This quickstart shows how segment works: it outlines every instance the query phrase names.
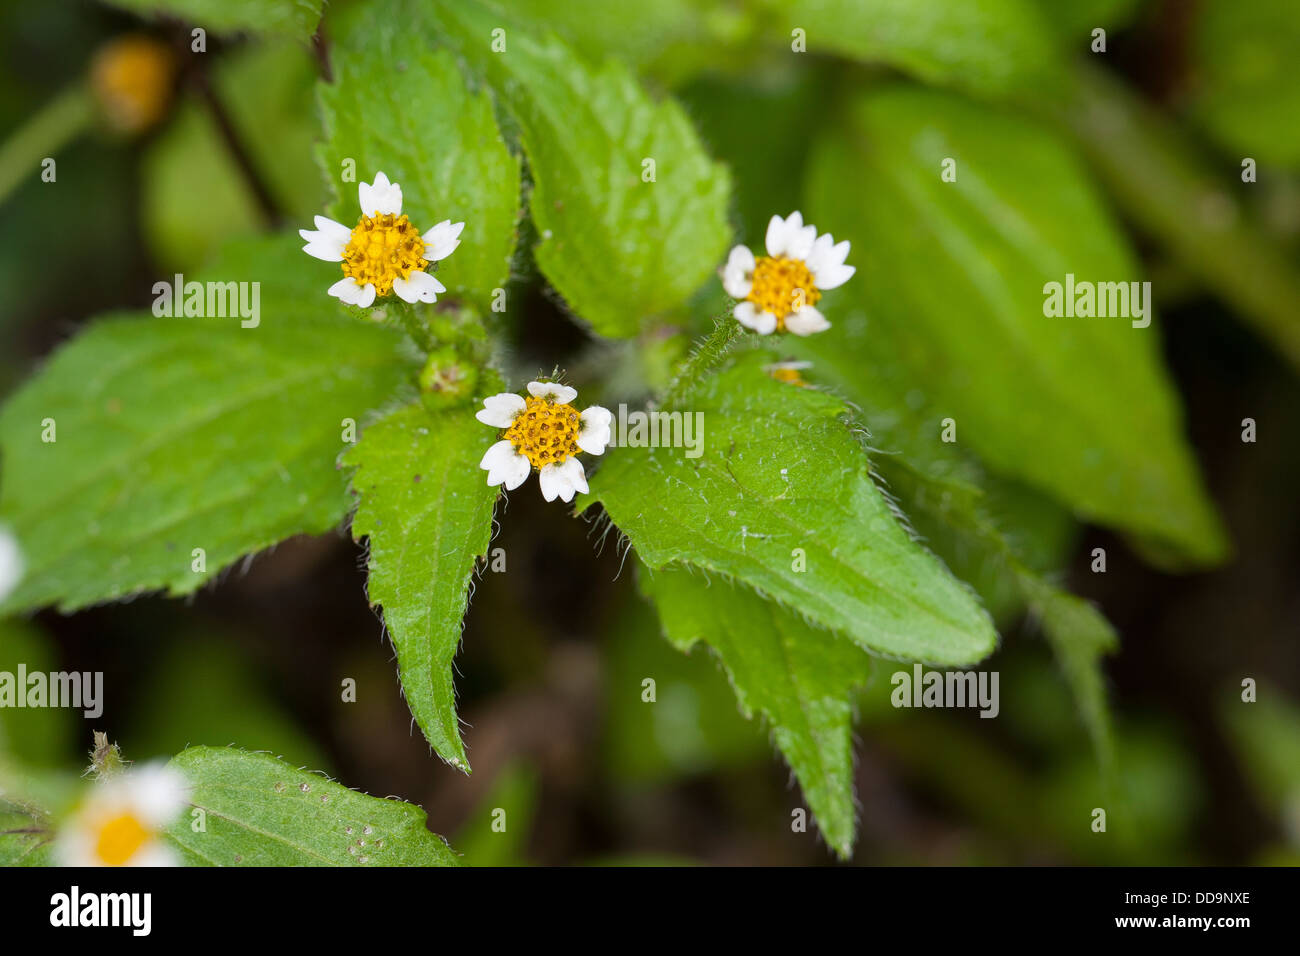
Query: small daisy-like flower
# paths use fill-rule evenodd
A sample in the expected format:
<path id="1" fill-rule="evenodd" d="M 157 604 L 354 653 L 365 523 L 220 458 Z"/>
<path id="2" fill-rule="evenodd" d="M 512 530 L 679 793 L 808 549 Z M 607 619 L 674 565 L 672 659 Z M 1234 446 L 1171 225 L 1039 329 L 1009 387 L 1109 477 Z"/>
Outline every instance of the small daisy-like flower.
<path id="1" fill-rule="evenodd" d="M 579 451 L 602 455 L 610 440 L 611 412 L 600 406 L 591 406 L 579 413 L 572 403 L 577 396 L 576 389 L 558 383 L 533 381 L 528 384 L 526 398 L 514 393 L 503 393 L 487 397 L 475 417 L 484 424 L 504 430 L 500 441 L 490 447 L 481 460 L 480 467 L 488 471 L 487 484 L 503 484 L 509 491 L 524 483 L 532 468 L 539 470 L 539 483 L 544 499 L 550 502 L 558 497 L 565 502 L 571 501 L 576 492 L 588 492 L 584 468 L 576 456 Z"/>
<path id="2" fill-rule="evenodd" d="M 395 294 L 408 303 L 423 302 L 432 303 L 446 288 L 426 270 L 428 264 L 446 258 L 457 248 L 465 223 L 443 220 L 421 235 L 401 211 L 403 200 L 400 184 L 390 182 L 382 171 L 376 173 L 373 184 L 359 183 L 358 190 L 362 215 L 353 229 L 323 216 L 314 216 L 316 230 L 299 230 L 300 235 L 307 243 L 303 248 L 309 255 L 326 261 L 341 262 L 344 277 L 329 288 L 328 292 L 346 303 L 364 308 L 370 306 L 376 298 Z"/>
<path id="3" fill-rule="evenodd" d="M 114 774 L 95 784 L 72 817 L 59 832 L 55 845 L 59 860 L 64 866 L 119 866 L 148 867 L 181 865 L 177 853 L 160 839 L 159 832 L 179 816 L 185 803 L 188 785 L 179 773 L 161 764 L 152 764 Z"/>
<path id="4" fill-rule="evenodd" d="M 732 314 L 742 325 L 760 334 L 784 331 L 803 336 L 826 330 L 831 325 L 815 307 L 823 292 L 840 286 L 854 274 L 855 268 L 844 263 L 851 245 L 847 240 L 836 244 L 829 233 L 818 235 L 814 226 L 804 225 L 801 212 L 795 211 L 788 217 L 773 216 L 768 225 L 765 240 L 767 256 L 756 258 L 748 247 L 739 244 L 733 248 L 721 273 L 725 292 L 740 300 Z"/>
<path id="5" fill-rule="evenodd" d="M 807 361 L 783 361 L 764 366 L 764 370 L 774 379 L 779 382 L 805 388 L 810 386 L 803 376 L 803 371 L 812 367 L 812 363 Z"/>
<path id="6" fill-rule="evenodd" d="M 22 578 L 24 566 L 21 550 L 15 537 L 4 527 L 0 525 L 0 601 L 6 599 L 16 587 Z"/>

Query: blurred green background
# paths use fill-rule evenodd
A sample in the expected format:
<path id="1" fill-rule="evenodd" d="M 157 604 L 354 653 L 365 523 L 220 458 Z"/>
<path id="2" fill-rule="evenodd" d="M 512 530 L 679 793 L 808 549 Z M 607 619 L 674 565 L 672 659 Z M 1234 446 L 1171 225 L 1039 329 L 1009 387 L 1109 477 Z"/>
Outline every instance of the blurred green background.
<path id="1" fill-rule="evenodd" d="M 190 602 L 148 600 L 0 623 L 0 668 L 103 670 L 108 693 L 102 728 L 138 761 L 201 743 L 271 751 L 374 795 L 397 794 L 428 809 L 430 823 L 473 863 L 681 862 L 820 865 L 833 859 L 812 833 L 791 832 L 801 795 L 758 725 L 742 719 L 725 677 L 703 647 L 684 657 L 667 645 L 615 547 L 595 548 L 588 525 L 530 495 L 515 495 L 495 546 L 508 554 L 507 574 L 483 573 L 471 605 L 456 677 L 476 773 L 468 779 L 431 756 L 400 695 L 390 646 L 365 599 L 362 553 L 344 534 L 291 541 L 234 568 Z M 1121 634 L 1122 649 L 1106 666 L 1117 722 L 1118 772 L 1105 781 L 1047 648 L 987 567 L 960 568 L 998 611 L 1005 645 L 985 667 L 1001 671 L 1001 718 L 982 722 L 973 712 L 897 711 L 888 705 L 893 664 L 882 660 L 858 704 L 856 776 L 861 832 L 853 863 L 1296 863 L 1300 857 L 1300 453 L 1294 441 L 1300 386 L 1275 345 L 1241 320 L 1229 281 L 1208 280 L 1150 226 L 1151 210 L 1107 181 L 1106 148 L 1079 142 L 1143 256 L 1165 329 L 1165 357 L 1186 406 L 1191 441 L 1237 547 L 1233 562 L 1213 572 L 1174 576 L 1151 569 L 1115 535 L 1078 525 L 1029 493 L 1010 489 L 1000 510 L 1075 592 L 1097 602 Z M 212 36 L 205 58 L 187 58 L 162 119 L 141 133 L 122 133 L 98 121 L 57 150 L 58 188 L 29 176 L 0 201 L 0 390 L 7 393 L 93 314 L 148 304 L 157 278 L 197 268 L 226 237 L 308 221 L 326 199 L 314 162 L 316 51 L 296 43 Z M 1147 105 L 1178 136 L 1176 151 L 1233 182 L 1247 154 L 1267 169 L 1242 204 L 1273 253 L 1295 268 L 1300 230 L 1300 6 L 1290 2 L 1039 2 L 1044 21 L 1085 61 L 1093 27 L 1107 28 L 1109 51 L 1083 66 Z M 680 96 L 712 152 L 735 172 L 734 221 L 742 238 L 756 243 L 769 214 L 797 208 L 809 146 L 835 92 L 863 80 L 868 68 L 813 53 L 805 69 L 770 68 L 745 3 L 652 4 L 632 29 L 586 9 L 525 0 L 513 14 L 558 30 L 584 52 L 629 59 L 653 89 Z M 140 31 L 182 51 L 190 38 L 183 24 L 146 22 L 92 2 L 3 5 L 0 23 L 0 142 L 83 80 L 97 51 L 114 38 Z M 0 745 L 27 763 L 74 768 L 89 745 L 92 722 L 64 711 L 0 711 Z M 543 294 L 531 289 L 520 353 L 572 368 L 587 357 L 585 335 Z M 1256 445 L 1236 440 L 1245 415 L 1275 423 Z M 1114 807 L 1107 838 L 1089 829 L 1095 806 Z M 1089 573 L 1092 548 L 1108 551 L 1107 574 Z M 1259 702 L 1240 702 L 1242 679 L 1259 681 Z M 492 832 L 492 809 L 507 810 L 507 834 Z M 657 703 L 641 702 L 644 678 L 656 679 Z M 346 678 L 357 681 L 357 702 L 340 700 Z"/>

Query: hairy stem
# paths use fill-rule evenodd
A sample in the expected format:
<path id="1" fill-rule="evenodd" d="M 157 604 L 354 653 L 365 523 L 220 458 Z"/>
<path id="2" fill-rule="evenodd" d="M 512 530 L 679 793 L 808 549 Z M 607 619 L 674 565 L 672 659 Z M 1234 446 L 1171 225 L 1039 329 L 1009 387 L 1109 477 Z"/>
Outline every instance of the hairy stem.
<path id="1" fill-rule="evenodd" d="M 697 385 L 718 365 L 738 339 L 743 337 L 745 330 L 730 314 L 719 320 L 710 334 L 700 342 L 667 388 L 659 403 L 661 407 L 669 408 L 679 403 L 684 396 Z"/>

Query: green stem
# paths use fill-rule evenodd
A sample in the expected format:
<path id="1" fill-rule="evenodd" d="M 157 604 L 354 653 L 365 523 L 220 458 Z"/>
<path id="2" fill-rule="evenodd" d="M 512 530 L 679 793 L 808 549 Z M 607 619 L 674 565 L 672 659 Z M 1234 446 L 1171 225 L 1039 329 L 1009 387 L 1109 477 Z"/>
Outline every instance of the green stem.
<path id="1" fill-rule="evenodd" d="M 713 331 L 699 344 L 667 388 L 658 405 L 665 408 L 672 408 L 711 371 L 717 366 L 736 341 L 742 337 L 746 331 L 730 314 L 718 320 Z"/>
<path id="2" fill-rule="evenodd" d="M 1232 175 L 1219 172 L 1198 157 L 1196 148 L 1170 123 L 1120 84 L 1094 68 L 1083 66 L 1076 77 L 1076 94 L 1051 118 L 1069 130 L 1133 223 L 1157 239 L 1210 289 L 1230 304 L 1295 366 L 1300 369 L 1300 275 L 1271 241 L 1248 218 L 1234 190 L 1253 188 Z"/>
<path id="3" fill-rule="evenodd" d="M 15 188 L 30 176 L 34 179 L 40 175 L 42 160 L 51 157 L 87 128 L 94 114 L 92 97 L 87 88 L 81 85 L 74 85 L 63 92 L 13 133 L 0 147 L 0 202 L 4 201 Z"/>
<path id="4" fill-rule="evenodd" d="M 390 307 L 400 320 L 407 333 L 418 346 L 426 353 L 432 351 L 438 343 L 413 306 L 393 295 Z"/>

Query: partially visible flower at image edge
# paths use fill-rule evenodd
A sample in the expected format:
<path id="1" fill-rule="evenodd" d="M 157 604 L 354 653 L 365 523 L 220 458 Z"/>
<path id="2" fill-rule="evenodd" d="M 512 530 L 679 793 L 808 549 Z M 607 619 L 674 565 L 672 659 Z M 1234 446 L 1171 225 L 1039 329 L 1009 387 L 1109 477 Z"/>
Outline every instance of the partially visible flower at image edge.
<path id="1" fill-rule="evenodd" d="M 815 226 L 804 225 L 801 212 L 795 211 L 788 217 L 772 216 L 764 238 L 768 256 L 756 258 L 748 247 L 739 244 L 733 248 L 721 272 L 724 290 L 733 297 L 741 300 L 732 313 L 741 325 L 763 335 L 779 331 L 805 336 L 830 329 L 830 324 L 815 306 L 823 292 L 840 286 L 855 274 L 855 267 L 844 264 L 850 248 L 848 240 L 836 244 L 830 233 L 818 235 Z"/>
<path id="2" fill-rule="evenodd" d="M 382 171 L 376 173 L 373 184 L 358 183 L 358 192 L 361 215 L 356 226 L 351 228 L 323 216 L 314 216 L 315 230 L 300 229 L 299 234 L 306 242 L 303 251 L 320 260 L 342 263 L 343 278 L 329 287 L 328 292 L 346 303 L 363 308 L 369 307 L 377 298 L 395 294 L 407 303 L 432 302 L 447 288 L 425 269 L 428 264 L 444 259 L 457 248 L 465 223 L 443 220 L 421 235 L 402 212 L 403 197 L 400 185 L 391 182 Z"/>
<path id="3" fill-rule="evenodd" d="M 577 397 L 576 389 L 559 383 L 534 381 L 527 384 L 527 398 L 514 393 L 502 393 L 487 397 L 476 416 L 479 421 L 494 428 L 504 429 L 501 440 L 489 448 L 480 462 L 480 467 L 488 472 L 487 483 L 512 490 L 522 484 L 534 467 L 539 473 L 539 484 L 545 500 L 551 501 L 558 497 L 567 503 L 579 492 L 588 492 L 585 470 L 576 457 L 579 451 L 601 456 L 610 440 L 611 413 L 602 406 L 590 406 L 579 413 L 572 403 Z"/>
<path id="4" fill-rule="evenodd" d="M 0 525 L 0 602 L 4 601 L 13 591 L 21 580 L 24 570 L 24 563 L 21 550 L 15 537 L 4 527 Z"/>
<path id="5" fill-rule="evenodd" d="M 179 816 L 187 800 L 188 784 L 180 773 L 161 764 L 150 764 L 113 774 L 95 783 L 71 817 L 59 830 L 55 843 L 55 851 L 59 862 L 65 866 L 106 867 L 110 866 L 159 867 L 181 865 L 177 852 L 160 839 L 160 831 Z"/>

